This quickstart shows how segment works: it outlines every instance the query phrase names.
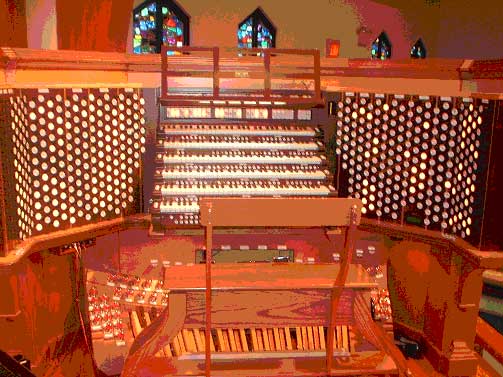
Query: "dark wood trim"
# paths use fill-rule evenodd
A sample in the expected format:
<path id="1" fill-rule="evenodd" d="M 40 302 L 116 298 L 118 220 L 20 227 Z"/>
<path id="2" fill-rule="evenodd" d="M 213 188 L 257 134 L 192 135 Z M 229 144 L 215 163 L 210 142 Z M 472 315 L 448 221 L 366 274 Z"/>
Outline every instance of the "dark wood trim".
<path id="1" fill-rule="evenodd" d="M 402 225 L 370 219 L 362 218 L 359 227 L 362 230 L 385 235 L 389 237 L 400 238 L 424 243 L 444 249 L 450 249 L 461 256 L 472 264 L 475 268 L 488 269 L 498 269 L 503 267 L 503 254 L 499 251 L 480 251 L 459 237 L 442 233 L 437 231 L 426 230 L 423 228 L 412 226 Z"/>
<path id="2" fill-rule="evenodd" d="M 328 58 L 322 57 L 320 61 L 320 74 L 322 78 L 338 76 L 353 77 L 360 77 L 403 78 L 457 80 L 490 79 L 503 79 L 503 59 L 485 61 L 435 58 L 408 60 L 397 59 L 382 61 L 366 59 Z M 43 50 L 22 48 L 0 47 L 0 68 L 34 69 L 41 70 L 47 69 L 60 70 L 93 70 L 137 72 L 161 72 L 160 54 L 127 54 L 111 52 L 60 50 Z M 243 59 L 237 56 L 237 49 L 220 48 L 221 56 L 221 62 L 226 68 L 233 65 L 240 69 L 244 66 Z M 174 65 L 188 67 L 187 64 L 201 65 L 201 61 L 189 59 L 185 56 L 170 56 Z M 280 64 L 301 69 L 306 68 L 303 63 L 291 55 Z M 319 50 L 278 49 L 279 52 L 309 55 Z M 247 52 L 263 52 L 263 49 L 246 49 Z M 190 47 L 195 51 L 208 48 Z M 183 50 L 186 46 L 178 49 Z"/>
<path id="3" fill-rule="evenodd" d="M 341 264 L 340 270 L 335 280 L 331 291 L 330 308 L 330 324 L 328 330 L 328 337 L 326 349 L 326 356 L 327 374 L 332 370 L 334 345 L 334 332 L 337 320 L 337 311 L 344 287 L 348 277 L 349 267 L 350 267 L 355 247 L 355 234 L 357 222 L 357 209 L 355 205 L 351 209 L 349 216 L 349 225 L 346 229 L 344 247 L 344 258 Z"/>
<path id="4" fill-rule="evenodd" d="M 503 364 L 503 351 L 502 347 L 503 343 L 503 335 L 501 334 L 485 321 L 482 318 L 478 317 L 476 327 L 476 333 L 475 344 L 477 344 L 484 350 L 485 350 L 499 362 L 499 363 Z"/>
<path id="5" fill-rule="evenodd" d="M 211 373 L 211 350 L 210 346 L 211 330 L 211 289 L 212 285 L 211 280 L 211 270 L 213 242 L 213 227 L 210 221 L 206 227 L 206 248 L 207 252 L 206 263 L 206 279 L 205 302 L 205 314 L 206 318 L 205 325 L 205 373 L 207 377 L 210 377 Z M 208 210 L 211 215 L 211 202 Z"/>
<path id="6" fill-rule="evenodd" d="M 100 236 L 117 232 L 122 230 L 134 228 L 140 228 L 149 229 L 151 221 L 150 215 L 134 215 L 77 227 L 33 237 L 19 243 L 12 249 L 8 253 L 5 258 L 0 258 L 0 268 L 6 267 L 17 263 L 20 259 L 33 253 L 54 248 Z"/>

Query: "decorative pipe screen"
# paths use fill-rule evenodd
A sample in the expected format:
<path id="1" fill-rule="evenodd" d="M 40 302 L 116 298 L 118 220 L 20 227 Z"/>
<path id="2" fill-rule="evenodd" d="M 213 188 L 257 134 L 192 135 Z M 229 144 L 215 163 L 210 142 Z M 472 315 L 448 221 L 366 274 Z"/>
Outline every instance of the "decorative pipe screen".
<path id="1" fill-rule="evenodd" d="M 337 160 L 339 195 L 361 198 L 364 205 L 363 211 L 366 216 L 401 222 L 408 213 L 420 214 L 418 225 L 478 241 L 483 210 L 487 168 L 488 146 L 491 132 L 493 105 L 490 101 L 470 98 L 462 98 L 356 93 L 342 93 L 341 98 L 331 105 L 331 113 L 336 117 L 335 143 Z"/>
<path id="2" fill-rule="evenodd" d="M 9 238 L 22 239 L 39 234 L 132 213 L 138 211 L 141 164 L 145 141 L 144 101 L 139 90 L 126 88 L 116 89 L 93 88 L 89 89 L 66 89 L 12 90 L 2 95 L 2 156 L 6 211 L 8 218 Z"/>

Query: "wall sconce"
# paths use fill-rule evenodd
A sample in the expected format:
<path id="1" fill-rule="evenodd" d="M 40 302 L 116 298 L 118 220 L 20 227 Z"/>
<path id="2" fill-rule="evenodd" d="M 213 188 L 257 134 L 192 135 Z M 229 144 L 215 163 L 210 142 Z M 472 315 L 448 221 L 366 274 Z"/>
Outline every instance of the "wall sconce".
<path id="1" fill-rule="evenodd" d="M 340 47 L 340 40 L 336 40 L 327 38 L 326 41 L 326 57 L 335 58 L 339 57 Z"/>

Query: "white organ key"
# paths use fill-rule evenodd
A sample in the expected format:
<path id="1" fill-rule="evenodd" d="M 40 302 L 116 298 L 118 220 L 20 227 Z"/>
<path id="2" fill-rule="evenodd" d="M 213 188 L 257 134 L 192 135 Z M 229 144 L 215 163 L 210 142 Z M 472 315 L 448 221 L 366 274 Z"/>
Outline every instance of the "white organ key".
<path id="1" fill-rule="evenodd" d="M 323 143 L 315 137 L 322 134 L 321 130 L 301 123 L 291 124 L 269 124 L 258 122 L 211 124 L 169 123 L 162 124 L 158 130 L 158 151 L 155 162 L 164 166 L 156 168 L 155 195 L 161 197 L 154 200 L 152 207 L 154 214 L 160 213 L 162 218 L 169 224 L 179 226 L 194 225 L 199 223 L 199 209 L 198 198 L 203 196 L 256 197 L 260 196 L 271 197 L 287 196 L 298 197 L 328 196 L 336 190 L 327 182 L 330 174 L 325 165 L 326 158 L 323 154 Z"/>
<path id="2" fill-rule="evenodd" d="M 199 206 L 197 202 L 198 201 L 193 201 L 193 202 L 181 204 L 177 202 L 167 202 L 169 203 L 162 202 L 160 203 L 159 208 L 161 213 L 195 213 L 199 212 Z"/>
<path id="3" fill-rule="evenodd" d="M 321 180 L 325 179 L 327 175 L 326 171 L 317 170 L 313 171 L 280 171 L 272 170 L 262 171 L 258 170 L 246 171 L 239 169 L 235 171 L 229 170 L 215 171 L 208 168 L 203 170 L 193 171 L 181 171 L 176 169 L 162 171 L 162 177 L 165 179 L 232 179 L 240 178 L 257 179 L 285 179 L 289 178 L 296 179 L 314 179 Z"/>
<path id="4" fill-rule="evenodd" d="M 193 155 L 163 155 L 163 163 L 190 163 L 195 164 L 199 163 L 228 164 L 234 163 L 237 164 L 247 164 L 251 163 L 258 164 L 321 164 L 324 156 L 302 156 L 304 155 L 296 156 L 292 155 L 278 156 L 262 155 L 258 156 L 250 155 L 231 155 L 227 154 L 215 155 L 208 154 L 200 155 L 195 154 Z"/>
<path id="5" fill-rule="evenodd" d="M 330 190 L 326 185 L 309 186 L 305 185 L 301 186 L 295 185 L 276 185 L 264 184 L 262 185 L 254 183 L 247 185 L 241 183 L 237 183 L 233 185 L 219 183 L 210 184 L 202 183 L 200 187 L 187 186 L 174 184 L 164 185 L 160 188 L 162 196 L 202 196 L 206 195 L 211 196 L 239 196 L 243 195 L 254 196 L 276 196 L 280 195 L 297 196 L 326 196 L 330 194 Z"/>
<path id="6" fill-rule="evenodd" d="M 161 130 L 167 135 L 231 135 L 276 136 L 288 136 L 311 137 L 315 136 L 316 130 L 310 127 L 306 127 L 300 126 L 296 127 L 290 126 L 273 126 L 275 127 L 259 125 L 255 126 L 251 125 L 204 125 L 204 128 L 201 125 L 170 124 L 161 126 Z"/>
<path id="7" fill-rule="evenodd" d="M 162 146 L 167 149 L 195 149 L 226 150 L 231 148 L 240 150 L 259 149 L 291 150 L 311 150 L 315 151 L 319 149 L 318 143 L 314 142 L 236 142 L 232 141 L 228 142 L 215 142 L 207 141 L 209 142 L 197 141 L 191 142 L 189 141 L 185 142 L 175 141 L 171 142 L 169 141 L 165 141 Z"/>

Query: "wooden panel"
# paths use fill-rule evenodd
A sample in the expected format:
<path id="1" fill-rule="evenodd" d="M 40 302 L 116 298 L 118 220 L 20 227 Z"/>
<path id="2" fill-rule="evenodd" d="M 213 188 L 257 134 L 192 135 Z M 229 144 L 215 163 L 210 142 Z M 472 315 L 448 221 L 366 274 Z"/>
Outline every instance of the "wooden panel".
<path id="1" fill-rule="evenodd" d="M 340 269 L 340 264 L 269 264 L 220 264 L 212 266 L 211 270 L 212 280 L 212 290 L 265 290 L 305 289 L 320 288 L 331 289 Z M 165 284 L 164 288 L 168 288 L 172 291 L 179 290 L 205 290 L 205 265 L 195 265 L 191 266 L 175 266 L 165 271 Z M 377 283 L 368 274 L 361 265 L 351 265 L 349 267 L 348 277 L 345 284 L 345 288 L 377 288 Z"/>
<path id="2" fill-rule="evenodd" d="M 73 228 L 33 237 L 21 242 L 4 258 L 0 259 L 0 265 L 10 265 L 16 263 L 23 257 L 36 252 L 58 247 L 76 242 L 88 240 L 88 239 L 118 232 L 118 231 L 133 228 L 139 229 L 144 228 L 148 228 L 150 224 L 149 218 L 145 215 L 135 215 L 106 221 L 102 221 L 98 223 L 75 227 Z"/>
<path id="3" fill-rule="evenodd" d="M 212 328 L 223 328 L 274 327 L 285 325 L 296 326 L 294 325 L 328 326 L 330 290 L 304 290 L 295 292 L 287 291 L 230 291 L 214 293 L 212 299 Z M 205 323 L 205 299 L 204 292 L 189 292 L 187 302 L 187 313 L 184 325 L 192 327 L 203 327 Z M 353 324 L 353 317 L 352 301 L 355 291 L 346 288 L 342 294 L 337 313 L 337 324 Z M 251 301 L 255 305 L 250 305 Z"/>
<path id="4" fill-rule="evenodd" d="M 503 364 L 503 352 L 502 348 L 503 340 L 503 335 L 498 332 L 485 321 L 480 317 L 477 319 L 476 332 L 476 336 L 475 343 L 480 345 L 482 349 L 489 353 L 493 357 L 500 363 Z"/>
<path id="5" fill-rule="evenodd" d="M 393 237 L 402 238 L 423 243 L 432 246 L 434 246 L 454 252 L 474 265 L 474 267 L 486 269 L 499 269 L 503 267 L 503 253 L 496 251 L 482 251 L 477 249 L 465 241 L 458 237 L 448 235 L 435 231 L 427 230 L 414 226 L 394 224 L 388 222 L 369 219 L 363 219 L 358 228 L 361 230 L 372 233 L 382 234 Z"/>
<path id="6" fill-rule="evenodd" d="M 18 280 L 16 274 L 17 268 L 0 268 L 0 286 L 2 287 L 2 291 L 0 303 L 0 318 L 10 317 L 14 317 L 20 313 L 19 299 L 18 284 Z"/>
<path id="7" fill-rule="evenodd" d="M 127 33 L 133 4 L 133 0 L 85 0 L 74 3 L 62 0 L 56 0 L 56 9 L 58 29 L 58 49 L 86 50 L 95 51 L 107 51 L 126 52 Z"/>
<path id="8" fill-rule="evenodd" d="M 347 226 L 350 222 L 350 210 L 355 205 L 357 210 L 356 225 L 359 221 L 362 204 L 359 199 L 333 198 L 202 198 L 200 201 L 201 225 L 224 226 L 290 226 L 294 227 L 329 226 Z"/>
<path id="9" fill-rule="evenodd" d="M 0 0 L 0 46 L 19 47 L 27 48 L 27 34 L 26 7 L 26 1 L 10 0 Z"/>

